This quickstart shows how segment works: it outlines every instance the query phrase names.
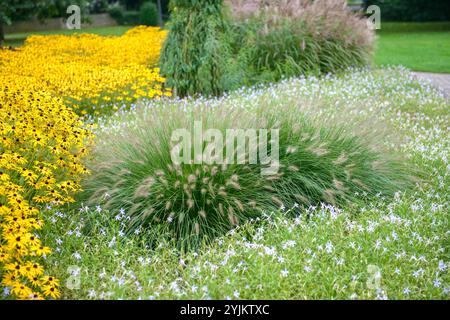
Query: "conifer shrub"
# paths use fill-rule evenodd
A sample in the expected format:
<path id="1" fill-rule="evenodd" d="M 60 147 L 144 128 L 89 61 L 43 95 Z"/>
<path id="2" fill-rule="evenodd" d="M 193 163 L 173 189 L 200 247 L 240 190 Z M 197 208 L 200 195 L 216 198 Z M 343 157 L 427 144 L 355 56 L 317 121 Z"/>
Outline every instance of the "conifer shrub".
<path id="1" fill-rule="evenodd" d="M 229 39 L 230 25 L 229 21 L 225 16 L 222 0 L 175 0 L 170 2 L 171 10 L 171 19 L 168 25 L 169 33 L 162 50 L 160 60 L 161 72 L 167 79 L 168 86 L 172 87 L 178 96 L 182 97 L 199 93 L 206 95 L 218 95 L 229 88 L 233 74 L 229 69 L 232 59 Z"/>

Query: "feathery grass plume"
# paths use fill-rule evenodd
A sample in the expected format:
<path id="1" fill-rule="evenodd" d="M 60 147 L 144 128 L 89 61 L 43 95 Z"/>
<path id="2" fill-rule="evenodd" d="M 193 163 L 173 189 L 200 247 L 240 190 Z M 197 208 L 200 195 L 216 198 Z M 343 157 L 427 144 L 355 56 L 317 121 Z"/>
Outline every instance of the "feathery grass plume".
<path id="1" fill-rule="evenodd" d="M 373 50 L 373 33 L 367 26 L 366 19 L 351 12 L 347 7 L 345 0 L 259 0 L 250 1 L 229 0 L 235 20 L 234 27 L 235 34 L 233 48 L 239 58 L 248 66 L 247 83 L 254 83 L 268 81 L 277 81 L 282 78 L 311 73 L 316 74 L 334 72 L 353 66 L 369 65 Z"/>
<path id="2" fill-rule="evenodd" d="M 98 140 L 88 167 L 94 174 L 85 181 L 83 200 L 92 205 L 102 203 L 114 213 L 123 208 L 132 218 L 127 226 L 129 232 L 142 227 L 153 235 L 158 234 L 170 237 L 182 249 L 190 249 L 225 233 L 239 223 L 283 207 L 290 208 L 296 204 L 307 206 L 324 202 L 338 206 L 367 197 L 378 195 L 391 196 L 395 191 L 407 187 L 407 174 L 401 162 L 393 160 L 391 155 L 377 145 L 360 129 L 359 133 L 348 124 L 354 122 L 351 113 L 344 114 L 346 120 L 339 121 L 334 117 L 327 119 L 327 113 L 320 113 L 315 117 L 303 103 L 296 103 L 262 90 L 258 95 L 251 95 L 252 106 L 237 93 L 226 97 L 211 99 L 164 100 L 153 103 L 151 107 L 115 116 L 110 127 L 106 125 L 98 134 Z M 196 120 L 202 120 L 203 132 L 209 129 L 218 129 L 225 138 L 227 129 L 279 129 L 279 171 L 270 177 L 261 174 L 262 164 L 236 164 L 230 163 L 196 164 L 192 161 L 176 165 L 171 161 L 171 134 L 176 129 L 184 128 L 193 133 Z M 123 124 L 119 127 L 113 127 L 114 120 Z M 104 192 L 108 192 L 109 198 L 103 198 Z"/>

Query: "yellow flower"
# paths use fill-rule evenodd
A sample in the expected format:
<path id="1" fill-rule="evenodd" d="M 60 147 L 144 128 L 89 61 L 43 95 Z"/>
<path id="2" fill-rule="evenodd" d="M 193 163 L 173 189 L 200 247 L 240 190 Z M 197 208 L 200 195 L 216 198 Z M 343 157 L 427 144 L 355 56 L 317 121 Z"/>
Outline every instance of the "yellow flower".
<path id="1" fill-rule="evenodd" d="M 27 286 L 19 282 L 17 282 L 13 284 L 11 292 L 15 295 L 19 297 L 19 299 L 27 299 L 31 297 L 33 293 L 33 291 Z"/>
<path id="2" fill-rule="evenodd" d="M 50 297 L 55 298 L 55 299 L 60 297 L 60 293 L 57 287 L 52 285 L 48 285 L 43 287 L 44 293 L 45 296 L 49 296 Z"/>

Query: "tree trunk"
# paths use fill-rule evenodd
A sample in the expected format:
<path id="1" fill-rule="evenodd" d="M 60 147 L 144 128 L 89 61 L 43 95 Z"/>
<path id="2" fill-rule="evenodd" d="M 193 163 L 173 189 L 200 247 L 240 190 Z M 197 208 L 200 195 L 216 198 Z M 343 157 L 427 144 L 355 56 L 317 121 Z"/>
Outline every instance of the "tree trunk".
<path id="1" fill-rule="evenodd" d="M 5 39 L 4 34 L 3 24 L 0 21 L 0 46 L 2 45 Z"/>
<path id="2" fill-rule="evenodd" d="M 162 11 L 161 0 L 157 0 L 157 8 L 158 12 L 159 24 L 160 28 L 163 28 L 164 26 Z"/>

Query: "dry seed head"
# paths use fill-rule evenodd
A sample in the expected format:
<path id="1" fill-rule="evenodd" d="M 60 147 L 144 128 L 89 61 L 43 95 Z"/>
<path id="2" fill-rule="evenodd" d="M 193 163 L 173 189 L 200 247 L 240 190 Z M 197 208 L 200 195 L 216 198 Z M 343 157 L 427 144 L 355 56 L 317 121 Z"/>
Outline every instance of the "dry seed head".
<path id="1" fill-rule="evenodd" d="M 162 177 L 159 179 L 162 184 L 166 187 L 168 187 L 169 184 L 167 179 L 166 179 Z"/>
<path id="2" fill-rule="evenodd" d="M 165 210 L 168 211 L 172 206 L 172 205 L 171 201 L 167 201 L 165 206 Z"/>
<path id="3" fill-rule="evenodd" d="M 134 199 L 139 198 L 145 198 L 149 196 L 150 195 L 149 186 L 145 184 L 141 184 L 136 190 L 134 194 Z"/>
<path id="4" fill-rule="evenodd" d="M 229 220 L 232 225 L 237 225 L 237 218 L 234 213 L 234 209 L 230 206 L 228 208 L 228 216 Z"/>
<path id="5" fill-rule="evenodd" d="M 202 218 L 206 218 L 206 212 L 204 210 L 200 210 L 198 213 Z"/>
<path id="6" fill-rule="evenodd" d="M 350 169 L 345 169 L 344 171 L 346 175 L 346 180 L 348 181 L 350 180 L 352 175 L 352 171 L 351 169 L 349 170 Z"/>
<path id="7" fill-rule="evenodd" d="M 188 177 L 188 183 L 195 183 L 197 179 L 196 175 L 192 174 L 191 173 Z"/>
<path id="8" fill-rule="evenodd" d="M 295 194 L 294 196 L 297 200 L 301 202 L 301 203 L 308 204 L 309 202 L 308 198 L 300 194 Z"/>
<path id="9" fill-rule="evenodd" d="M 383 168 L 383 163 L 384 165 L 383 161 L 377 160 L 375 161 L 373 161 L 372 164 L 372 168 L 375 170 L 379 170 Z"/>
<path id="10" fill-rule="evenodd" d="M 155 175 L 159 177 L 160 177 L 164 176 L 164 172 L 161 170 L 159 169 L 155 171 Z"/>
<path id="11" fill-rule="evenodd" d="M 199 223 L 195 223 L 195 232 L 198 236 L 200 232 L 200 227 Z"/>
<path id="12" fill-rule="evenodd" d="M 194 203 L 195 202 L 191 199 L 187 199 L 189 200 L 186 200 L 186 202 L 188 209 L 191 209 L 193 207 Z"/>
<path id="13" fill-rule="evenodd" d="M 208 189 L 211 195 L 211 196 L 215 197 L 216 194 L 215 193 L 213 186 L 211 182 L 209 182 L 208 185 Z"/>
<path id="14" fill-rule="evenodd" d="M 147 219 L 145 218 L 149 218 L 147 217 L 155 211 L 155 209 L 153 208 L 148 208 L 144 210 L 142 216 L 142 220 Z"/>
<path id="15" fill-rule="evenodd" d="M 311 138 L 310 134 L 309 134 L 305 132 L 305 134 L 304 132 L 301 136 L 301 139 L 303 142 L 309 140 Z"/>
<path id="16" fill-rule="evenodd" d="M 125 182 L 125 180 L 123 179 L 121 179 L 113 185 L 113 189 L 114 189 L 124 184 Z"/>
<path id="17" fill-rule="evenodd" d="M 309 152 L 310 151 L 316 155 L 317 156 L 322 156 L 327 154 L 328 152 L 328 150 L 322 145 L 320 145 L 320 146 L 312 148 L 309 148 Z"/>
<path id="18" fill-rule="evenodd" d="M 224 215 L 224 213 L 223 204 L 221 203 L 219 203 L 219 211 L 222 216 Z"/>
<path id="19" fill-rule="evenodd" d="M 132 215 L 137 212 L 141 205 L 141 203 L 137 203 L 133 205 L 129 210 L 129 214 Z"/>
<path id="20" fill-rule="evenodd" d="M 218 170 L 218 169 L 215 165 L 211 170 L 211 176 L 215 176 L 217 174 Z"/>
<path id="21" fill-rule="evenodd" d="M 239 210 L 242 212 L 244 211 L 244 206 L 243 206 L 242 202 L 238 201 L 240 200 L 234 199 L 234 201 L 236 204 Z"/>
<path id="22" fill-rule="evenodd" d="M 207 193 L 207 189 L 203 188 L 201 190 L 201 194 L 204 195 Z"/>
<path id="23" fill-rule="evenodd" d="M 254 201 L 249 201 L 248 204 L 251 208 L 256 208 L 256 202 Z"/>
<path id="24" fill-rule="evenodd" d="M 366 190 L 366 191 L 370 191 L 370 188 L 361 181 L 362 180 L 356 179 L 352 179 L 351 181 L 360 187 Z"/>
<path id="25" fill-rule="evenodd" d="M 218 194 L 225 197 L 226 195 L 227 197 L 227 194 L 225 190 L 225 187 L 223 186 L 222 185 L 219 189 L 219 190 Z"/>
<path id="26" fill-rule="evenodd" d="M 277 197 L 276 196 L 272 196 L 271 198 L 273 202 L 277 204 L 279 207 L 283 207 L 284 205 L 282 201 Z"/>
<path id="27" fill-rule="evenodd" d="M 269 191 L 275 191 L 275 190 L 272 186 L 268 185 L 264 185 L 263 188 Z"/>
<path id="28" fill-rule="evenodd" d="M 335 194 L 334 190 L 330 189 L 325 189 L 324 192 L 323 197 L 324 195 L 325 200 L 334 205 L 335 203 Z"/>
<path id="29" fill-rule="evenodd" d="M 291 154 L 296 152 L 297 150 L 297 148 L 292 146 L 288 146 L 286 149 L 286 154 Z"/>
<path id="30" fill-rule="evenodd" d="M 294 172 L 298 172 L 299 170 L 299 168 L 298 167 L 294 165 L 290 165 L 289 167 L 288 165 L 288 170 Z"/>
<path id="31" fill-rule="evenodd" d="M 237 190 L 240 190 L 241 189 L 240 185 L 236 182 L 232 181 L 228 180 L 230 181 L 227 181 L 227 185 L 231 186 L 232 187 Z"/>
<path id="32" fill-rule="evenodd" d="M 345 191 L 346 189 L 343 182 L 339 180 L 335 179 L 333 179 L 333 185 L 335 186 L 336 190 L 341 191 Z"/>
<path id="33" fill-rule="evenodd" d="M 276 175 L 270 175 L 272 176 L 268 176 L 267 175 L 266 180 L 271 181 L 275 181 L 280 179 L 280 176 Z"/>
<path id="34" fill-rule="evenodd" d="M 345 163 L 348 159 L 347 155 L 344 153 L 342 153 L 337 159 L 333 161 L 333 164 L 338 165 Z"/>

